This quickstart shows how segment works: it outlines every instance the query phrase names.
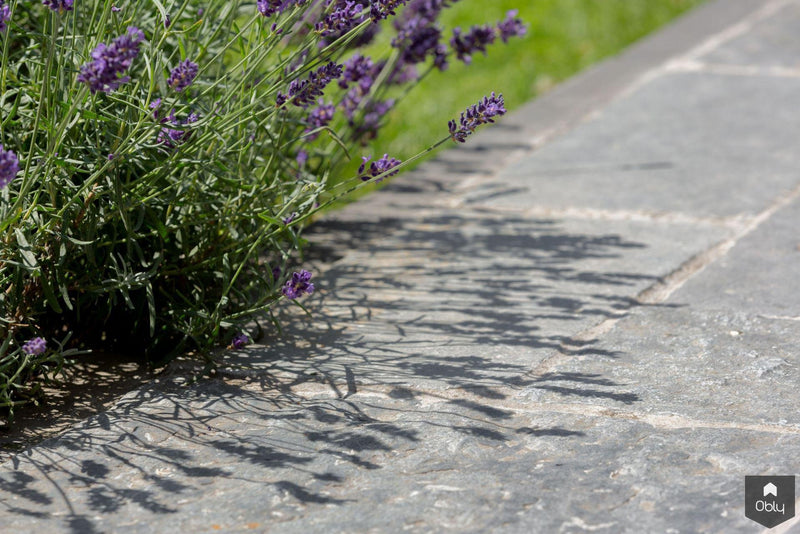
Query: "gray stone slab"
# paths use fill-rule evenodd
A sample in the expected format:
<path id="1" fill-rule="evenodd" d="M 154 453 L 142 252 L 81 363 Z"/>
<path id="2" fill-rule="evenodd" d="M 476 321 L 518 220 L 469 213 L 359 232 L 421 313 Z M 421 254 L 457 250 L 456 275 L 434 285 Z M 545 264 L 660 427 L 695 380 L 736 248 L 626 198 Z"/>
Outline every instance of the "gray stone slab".
<path id="1" fill-rule="evenodd" d="M 797 350 L 800 334 L 796 322 L 764 319 L 733 310 L 712 312 L 666 306 L 657 306 L 634 313 L 622 320 L 594 346 L 600 349 L 596 355 L 589 350 L 577 356 L 567 355 L 545 373 L 533 377 L 517 394 L 518 399 L 539 402 L 564 402 L 631 409 L 654 414 L 672 415 L 708 422 L 782 425 L 795 431 L 800 430 L 800 414 L 797 410 L 797 385 L 800 380 L 800 355 Z"/>
<path id="2" fill-rule="evenodd" d="M 8 531 L 86 532 L 227 532 L 251 530 L 277 532 L 457 531 L 540 532 L 754 532 L 754 525 L 742 516 L 743 476 L 774 471 L 791 472 L 800 446 L 800 435 L 707 428 L 658 428 L 631 420 L 543 410 L 523 411 L 462 399 L 413 398 L 405 400 L 359 394 L 348 400 L 327 396 L 299 398 L 287 387 L 280 393 L 262 391 L 258 385 L 216 380 L 173 392 L 152 389 L 124 398 L 117 408 L 8 463 L 0 475 L 0 515 Z"/>
<path id="3" fill-rule="evenodd" d="M 790 2 L 771 16 L 757 22 L 746 32 L 732 39 L 698 58 L 700 61 L 719 64 L 749 66 L 771 68 L 796 69 L 800 68 L 800 35 L 797 30 L 800 25 L 800 2 Z"/>
<path id="4" fill-rule="evenodd" d="M 800 86 L 800 79 L 712 75 L 703 73 L 672 73 L 663 75 L 602 110 L 595 118 L 504 171 L 499 179 L 464 195 L 467 205 L 523 208 L 533 204 L 553 208 L 584 207 L 609 210 L 635 210 L 653 212 L 673 212 L 702 216 L 728 216 L 759 213 L 778 196 L 796 185 L 795 114 L 799 113 L 795 102 Z M 775 109 L 781 109 L 781 118 L 776 118 Z"/>
<path id="5" fill-rule="evenodd" d="M 800 322 L 800 235 L 797 230 L 800 219 L 800 200 L 796 200 L 781 209 L 752 232 L 737 242 L 733 249 L 704 271 L 691 279 L 671 297 L 670 302 L 683 305 L 689 305 L 694 309 L 735 310 L 745 313 L 767 317 L 782 317 Z"/>
<path id="6" fill-rule="evenodd" d="M 240 358 L 230 352 L 225 365 L 248 366 L 254 371 L 279 368 L 297 371 L 309 367 L 341 384 L 348 372 L 356 383 L 431 388 L 492 388 L 511 383 L 564 345 L 575 334 L 629 309 L 639 293 L 656 283 L 685 260 L 728 236 L 730 231 L 718 226 L 628 220 L 602 221 L 575 219 L 531 219 L 509 214 L 444 211 L 436 216 L 397 220 L 374 214 L 371 218 L 342 214 L 343 220 L 326 222 L 317 229 L 329 239 L 317 256 L 329 256 L 328 250 L 349 250 L 342 258 L 325 268 L 307 304 L 314 310 L 313 319 L 299 324 L 297 314 L 288 318 L 284 337 L 250 347 Z M 589 350 L 588 346 L 569 349 L 576 354 Z"/>

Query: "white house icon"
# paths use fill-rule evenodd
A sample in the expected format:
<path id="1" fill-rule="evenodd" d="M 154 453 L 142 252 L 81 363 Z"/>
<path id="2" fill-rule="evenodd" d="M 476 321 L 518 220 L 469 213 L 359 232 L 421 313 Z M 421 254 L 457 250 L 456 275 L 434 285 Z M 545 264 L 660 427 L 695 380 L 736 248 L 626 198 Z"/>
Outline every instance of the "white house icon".
<path id="1" fill-rule="evenodd" d="M 769 483 L 764 486 L 763 491 L 763 496 L 772 495 L 777 498 L 777 488 L 773 483 Z"/>

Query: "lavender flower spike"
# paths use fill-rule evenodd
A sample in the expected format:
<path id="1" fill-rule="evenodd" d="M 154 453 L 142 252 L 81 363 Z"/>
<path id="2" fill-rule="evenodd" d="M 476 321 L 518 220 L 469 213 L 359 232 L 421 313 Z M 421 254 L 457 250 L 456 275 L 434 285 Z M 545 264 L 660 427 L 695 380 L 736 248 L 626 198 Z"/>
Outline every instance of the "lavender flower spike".
<path id="1" fill-rule="evenodd" d="M 462 36 L 461 29 L 456 27 L 453 31 L 453 36 L 450 42 L 452 48 L 455 52 L 458 59 L 462 60 L 466 64 L 471 64 L 471 55 L 476 51 L 486 53 L 486 46 L 493 43 L 495 39 L 495 29 L 488 25 L 471 27 L 467 34 Z"/>
<path id="2" fill-rule="evenodd" d="M 309 282 L 313 274 L 306 270 L 302 270 L 298 272 L 294 272 L 291 279 L 286 282 L 282 289 L 282 294 L 291 300 L 295 299 L 305 294 L 311 294 L 314 290 L 314 284 Z"/>
<path id="3" fill-rule="evenodd" d="M 10 19 L 10 6 L 6 4 L 4 0 L 0 0 L 0 32 L 4 31 L 8 25 L 4 24 Z"/>
<path id="4" fill-rule="evenodd" d="M 240 332 L 234 336 L 229 347 L 230 349 L 239 350 L 245 347 L 249 342 L 249 338 L 245 333 Z"/>
<path id="5" fill-rule="evenodd" d="M 521 19 L 517 18 L 518 10 L 511 10 L 507 12 L 505 19 L 497 24 L 497 29 L 499 30 L 501 39 L 505 44 L 509 38 L 517 36 L 524 36 L 527 32 L 527 28 Z"/>
<path id="6" fill-rule="evenodd" d="M 0 188 L 6 187 L 16 176 L 20 170 L 18 158 L 13 151 L 4 149 L 2 144 L 0 144 Z"/>
<path id="7" fill-rule="evenodd" d="M 198 73 L 199 66 L 188 59 L 178 64 L 178 66 L 171 71 L 168 81 L 168 85 L 177 92 L 181 92 L 192 83 Z"/>
<path id="8" fill-rule="evenodd" d="M 123 83 L 131 80 L 128 76 L 119 77 L 119 75 L 125 73 L 131 65 L 134 58 L 138 55 L 140 43 L 144 40 L 144 33 L 136 27 L 128 27 L 127 33 L 114 39 L 111 45 L 99 44 L 91 54 L 93 61 L 82 66 L 77 79 L 83 83 L 87 83 L 92 93 L 100 91 L 111 92 L 115 90 Z"/>
<path id="9" fill-rule="evenodd" d="M 504 101 L 502 94 L 497 97 L 493 91 L 490 97 L 485 97 L 478 103 L 467 108 L 461 115 L 459 123 L 452 119 L 448 124 L 451 138 L 455 141 L 464 143 L 466 138 L 474 132 L 477 127 L 483 124 L 494 122 L 493 117 L 499 116 L 505 114 Z"/>
<path id="10" fill-rule="evenodd" d="M 344 0 L 321 21 L 315 25 L 315 29 L 320 35 L 325 36 L 336 33 L 343 34 L 357 25 L 362 21 L 361 15 L 364 8 L 362 5 L 351 0 Z"/>
<path id="11" fill-rule="evenodd" d="M 376 23 L 391 16 L 396 14 L 396 9 L 401 6 L 406 4 L 408 0 L 373 0 L 370 9 L 370 14 L 372 21 Z"/>
<path id="12" fill-rule="evenodd" d="M 257 9 L 262 16 L 269 17 L 275 14 L 281 14 L 286 10 L 294 6 L 301 6 L 305 4 L 307 0 L 257 0 Z"/>
<path id="13" fill-rule="evenodd" d="M 342 74 L 342 66 L 334 62 L 330 62 L 310 74 L 308 79 L 304 80 L 295 80 L 291 82 L 288 89 L 288 93 L 284 94 L 279 92 L 276 99 L 276 105 L 281 106 L 288 101 L 299 107 L 306 108 L 310 104 L 314 102 L 317 97 L 322 96 L 324 88 L 334 79 L 339 78 Z"/>
<path id="14" fill-rule="evenodd" d="M 360 166 L 358 171 L 361 176 L 362 181 L 367 181 L 384 173 L 396 167 L 401 164 L 401 161 L 384 154 L 383 157 L 378 160 L 371 163 L 369 167 L 368 172 L 364 174 L 368 162 L 371 158 L 366 156 L 362 158 L 362 163 Z M 375 181 L 379 182 L 386 177 L 395 175 L 399 172 L 396 170 Z"/>
<path id="15" fill-rule="evenodd" d="M 40 337 L 36 337 L 31 339 L 24 344 L 22 348 L 23 352 L 29 355 L 39 355 L 43 354 L 46 350 L 46 340 Z"/>
<path id="16" fill-rule="evenodd" d="M 53 11 L 63 14 L 64 12 L 73 10 L 73 6 L 74 0 L 42 0 L 42 4 L 46 6 Z"/>

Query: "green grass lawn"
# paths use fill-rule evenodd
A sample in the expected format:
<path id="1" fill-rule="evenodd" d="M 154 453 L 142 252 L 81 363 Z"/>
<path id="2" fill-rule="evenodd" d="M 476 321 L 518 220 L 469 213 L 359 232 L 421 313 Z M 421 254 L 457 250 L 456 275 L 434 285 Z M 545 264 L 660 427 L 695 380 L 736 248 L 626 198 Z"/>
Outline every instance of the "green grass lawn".
<path id="1" fill-rule="evenodd" d="M 447 120 L 457 117 L 466 107 L 492 91 L 504 94 L 507 109 L 512 110 L 595 62 L 618 52 L 628 45 L 696 5 L 703 0 L 461 0 L 443 12 L 444 34 L 449 41 L 453 27 L 460 26 L 465 29 L 474 24 L 494 23 L 504 18 L 507 11 L 517 8 L 520 17 L 529 27 L 526 37 L 513 39 L 507 44 L 498 41 L 489 48 L 487 56 L 475 54 L 471 65 L 465 65 L 453 57 L 446 72 L 433 71 L 393 110 L 379 136 L 366 151 L 378 157 L 385 153 L 404 160 L 447 135 Z M 383 40 L 371 48 L 376 57 L 381 57 L 380 51 L 388 49 L 389 35 L 384 35 Z M 353 175 L 359 162 L 353 162 L 340 172 L 343 177 Z"/>

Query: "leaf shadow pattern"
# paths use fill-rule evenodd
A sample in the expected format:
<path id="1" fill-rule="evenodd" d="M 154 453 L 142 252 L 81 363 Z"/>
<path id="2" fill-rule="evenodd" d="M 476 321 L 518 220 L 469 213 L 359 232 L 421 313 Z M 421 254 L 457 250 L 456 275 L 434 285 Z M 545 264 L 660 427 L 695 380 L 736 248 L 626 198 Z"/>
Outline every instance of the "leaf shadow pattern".
<path id="1" fill-rule="evenodd" d="M 177 364 L 169 375 L 122 398 L 111 411 L 92 417 L 83 425 L 13 458 L 13 467 L 0 474 L 0 510 L 9 528 L 24 528 L 32 519 L 60 521 L 67 532 L 103 531 L 96 518 L 139 516 L 153 518 L 181 515 L 183 528 L 239 527 L 243 510 L 258 510 L 263 519 L 302 515 L 311 508 L 350 507 L 358 494 L 353 485 L 374 485 L 417 469 L 411 459 L 420 450 L 435 457 L 438 442 L 454 443 L 464 449 L 494 452 L 523 450 L 525 441 L 580 440 L 587 430 L 505 407 L 510 395 L 523 388 L 536 388 L 561 396 L 604 397 L 606 401 L 632 404 L 639 398 L 603 376 L 574 373 L 531 375 L 531 368 L 552 354 L 604 358 L 611 362 L 621 354 L 598 347 L 594 340 L 575 340 L 576 333 L 638 305 L 634 295 L 658 280 L 658 273 L 630 270 L 630 258 L 648 254 L 648 246 L 617 233 L 600 232 L 584 225 L 505 214 L 443 212 L 406 218 L 396 213 L 390 218 L 348 210 L 343 217 L 315 227 L 321 245 L 308 256 L 309 264 L 323 265 L 317 291 L 307 304 L 315 310 L 311 319 L 284 311 L 285 335 L 240 352 L 224 353 L 218 377 L 186 387 L 185 369 Z M 215 498 L 206 494 L 212 484 L 214 496 L 224 495 L 227 506 L 208 511 Z"/>

